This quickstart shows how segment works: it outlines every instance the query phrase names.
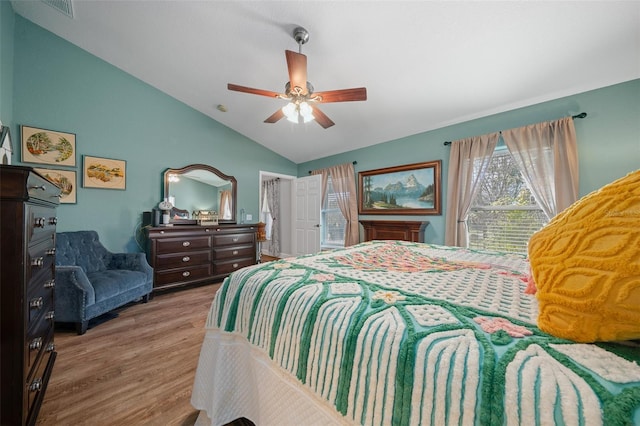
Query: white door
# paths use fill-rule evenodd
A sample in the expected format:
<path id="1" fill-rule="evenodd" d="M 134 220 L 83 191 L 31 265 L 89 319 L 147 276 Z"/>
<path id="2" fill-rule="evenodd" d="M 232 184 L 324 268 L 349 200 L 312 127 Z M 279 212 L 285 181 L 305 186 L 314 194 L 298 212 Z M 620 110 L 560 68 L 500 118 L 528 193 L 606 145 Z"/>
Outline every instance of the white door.
<path id="1" fill-rule="evenodd" d="M 299 178 L 294 181 L 294 202 L 292 203 L 293 211 L 293 250 L 295 256 L 317 253 L 320 251 L 320 245 L 321 201 L 321 175 L 313 175 L 307 177 Z"/>

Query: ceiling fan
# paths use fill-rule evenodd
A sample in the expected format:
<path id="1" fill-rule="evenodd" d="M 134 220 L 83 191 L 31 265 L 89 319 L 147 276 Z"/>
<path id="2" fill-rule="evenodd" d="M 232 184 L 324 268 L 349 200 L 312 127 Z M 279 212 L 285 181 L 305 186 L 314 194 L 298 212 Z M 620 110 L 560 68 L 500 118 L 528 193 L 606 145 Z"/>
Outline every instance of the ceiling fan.
<path id="1" fill-rule="evenodd" d="M 299 47 L 299 52 L 285 50 L 289 79 L 285 86 L 285 93 L 280 93 L 232 84 L 228 84 L 229 90 L 281 99 L 290 101 L 286 106 L 278 110 L 263 122 L 268 123 L 274 123 L 285 117 L 290 121 L 297 123 L 301 121 L 306 122 L 314 119 L 325 129 L 336 124 L 315 105 L 321 103 L 356 101 L 362 101 L 367 100 L 366 87 L 317 92 L 313 92 L 314 88 L 307 80 L 307 57 L 301 53 L 301 46 L 307 42 L 309 38 L 308 30 L 298 26 L 293 32 L 293 36 Z"/>

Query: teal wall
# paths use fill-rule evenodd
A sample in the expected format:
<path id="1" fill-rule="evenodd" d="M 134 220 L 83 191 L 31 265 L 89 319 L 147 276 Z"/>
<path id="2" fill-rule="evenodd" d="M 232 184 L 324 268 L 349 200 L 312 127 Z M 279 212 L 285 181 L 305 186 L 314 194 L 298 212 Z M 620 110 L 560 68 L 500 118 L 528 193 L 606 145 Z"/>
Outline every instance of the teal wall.
<path id="1" fill-rule="evenodd" d="M 19 136 L 19 124 L 76 133 L 77 166 L 73 169 L 78 172 L 77 204 L 62 204 L 59 208 L 59 231 L 95 229 L 108 249 L 119 251 L 141 251 L 134 238 L 143 211 L 148 211 L 162 200 L 162 175 L 167 168 L 181 168 L 192 163 L 206 163 L 238 179 L 238 207 L 257 217 L 259 194 L 259 169 L 295 176 L 297 169 L 294 163 L 275 153 L 81 49 L 15 14 L 14 52 L 13 135 Z M 81 188 L 82 155 L 87 155 L 126 160 L 126 190 Z"/>
<path id="2" fill-rule="evenodd" d="M 444 142 L 555 119 L 585 111 L 589 116 L 574 121 L 578 142 L 580 177 L 580 196 L 585 195 L 614 180 L 640 168 L 640 79 L 486 117 L 395 140 L 298 165 L 298 176 L 306 175 L 308 171 L 357 160 L 355 172 L 434 160 L 442 160 L 442 174 L 443 212 L 446 205 L 446 185 L 448 169 L 449 148 L 444 146 Z M 444 215 L 438 216 L 384 216 L 385 219 L 410 220 L 429 220 L 430 224 L 426 231 L 426 238 L 429 242 L 444 244 Z M 367 215 L 360 219 L 380 219 L 383 217 Z"/>
<path id="3" fill-rule="evenodd" d="M 11 126 L 13 123 L 13 110 L 12 106 L 13 98 L 13 74 L 14 40 L 14 26 L 15 20 L 13 10 L 9 1 L 0 1 L 0 119 L 4 125 Z M 15 147 L 16 134 L 12 132 L 12 137 Z"/>

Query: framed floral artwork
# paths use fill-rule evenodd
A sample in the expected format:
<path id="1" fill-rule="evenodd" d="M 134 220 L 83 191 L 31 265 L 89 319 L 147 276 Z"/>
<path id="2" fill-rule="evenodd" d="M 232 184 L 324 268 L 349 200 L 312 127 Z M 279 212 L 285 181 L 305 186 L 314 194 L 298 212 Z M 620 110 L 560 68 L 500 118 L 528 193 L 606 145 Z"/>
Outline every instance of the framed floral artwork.
<path id="1" fill-rule="evenodd" d="M 359 214 L 413 215 L 441 215 L 441 160 L 411 164 L 360 172 L 358 176 L 359 186 L 359 198 L 358 202 Z"/>
<path id="2" fill-rule="evenodd" d="M 76 166 L 76 134 L 32 127 L 23 125 L 21 128 L 21 158 L 22 162 L 44 164 L 60 166 Z"/>
<path id="3" fill-rule="evenodd" d="M 122 190 L 126 190 L 126 161 L 85 155 L 83 158 L 83 188 L 115 189 Z"/>
<path id="4" fill-rule="evenodd" d="M 35 171 L 57 186 L 61 188 L 60 203 L 63 204 L 75 204 L 77 201 L 77 182 L 76 171 L 73 171 L 56 169 L 34 168 Z"/>

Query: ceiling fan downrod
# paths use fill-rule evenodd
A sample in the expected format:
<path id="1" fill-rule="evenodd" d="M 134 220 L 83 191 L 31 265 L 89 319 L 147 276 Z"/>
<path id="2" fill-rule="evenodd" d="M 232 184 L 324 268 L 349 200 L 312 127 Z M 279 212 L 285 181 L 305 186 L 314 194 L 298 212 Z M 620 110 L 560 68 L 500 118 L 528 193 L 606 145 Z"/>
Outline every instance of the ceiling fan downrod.
<path id="1" fill-rule="evenodd" d="M 296 27 L 293 31 L 293 37 L 299 46 L 299 52 L 297 53 L 301 53 L 301 49 L 302 45 L 306 43 L 309 39 L 309 34 L 307 30 L 305 28 L 301 27 Z"/>

